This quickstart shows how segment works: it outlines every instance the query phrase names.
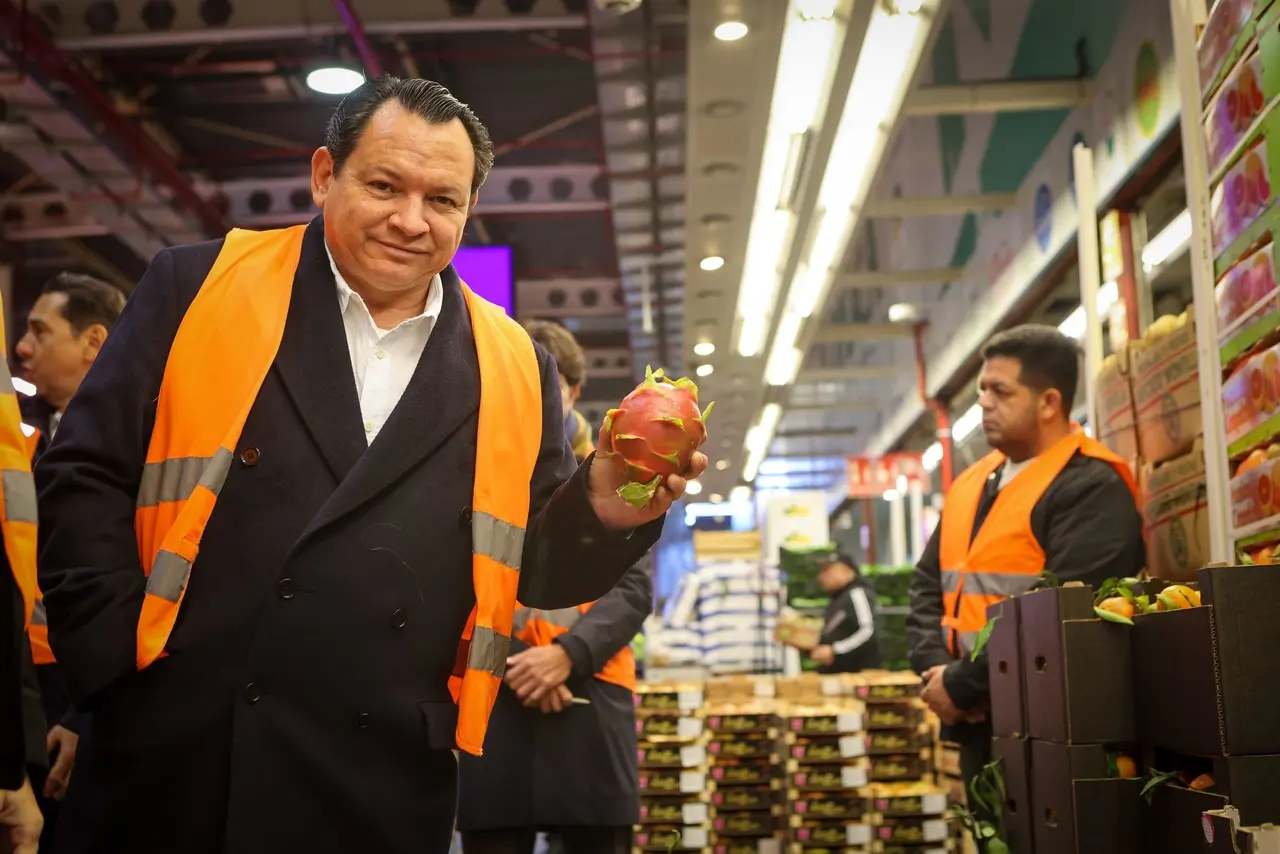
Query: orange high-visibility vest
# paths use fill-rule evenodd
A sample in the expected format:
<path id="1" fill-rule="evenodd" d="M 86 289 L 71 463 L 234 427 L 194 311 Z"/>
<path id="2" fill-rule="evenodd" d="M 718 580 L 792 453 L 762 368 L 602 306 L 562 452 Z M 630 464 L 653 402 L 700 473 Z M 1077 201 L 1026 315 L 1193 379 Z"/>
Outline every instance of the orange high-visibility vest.
<path id="1" fill-rule="evenodd" d="M 952 655 L 961 656 L 972 650 L 976 636 L 986 623 L 987 606 L 1033 589 L 1045 567 L 1045 555 L 1031 528 L 1031 511 L 1076 452 L 1108 462 L 1122 477 L 1137 501 L 1137 487 L 1127 464 L 1110 450 L 1076 429 L 1034 460 L 1002 488 L 975 537 L 973 527 L 986 481 L 1007 459 L 1000 452 L 992 452 L 959 476 L 952 485 L 941 519 L 940 560 L 944 608 L 943 628 L 948 629 L 948 645 Z"/>
<path id="2" fill-rule="evenodd" d="M 588 603 L 576 607 L 547 611 L 528 608 L 518 604 L 513 621 L 514 636 L 531 646 L 543 646 L 551 644 L 558 637 L 570 631 L 594 603 Z M 595 676 L 600 680 L 620 686 L 634 692 L 636 687 L 636 663 L 629 644 L 613 656 Z"/>
<path id="3" fill-rule="evenodd" d="M 43 601 L 43 596 L 37 585 L 35 592 L 35 600 L 31 615 L 28 633 L 33 660 L 38 665 L 56 664 L 56 659 L 49 643 L 47 616 Z M 26 424 L 19 426 L 25 438 L 25 448 L 29 462 L 33 458 L 42 435 L 41 430 Z"/>
<path id="4" fill-rule="evenodd" d="M 25 629 L 32 635 L 33 647 L 36 633 L 42 637 L 47 648 L 47 629 L 37 581 L 36 539 L 37 533 L 37 501 L 27 440 L 22 430 L 21 414 L 6 358 L 0 358 L 0 477 L 0 532 L 12 575 L 22 596 Z M 8 354 L 4 323 L 0 323 L 0 353 Z"/>
<path id="5" fill-rule="evenodd" d="M 281 343 L 306 226 L 262 232 L 231 230 L 215 263 L 181 322 L 168 357 L 157 405 L 157 414 L 138 494 L 135 523 L 141 562 L 148 577 L 137 633 L 137 665 L 141 670 L 161 656 L 174 626 L 204 531 L 229 471 L 241 431 Z M 464 284 L 463 291 L 471 322 L 481 379 L 472 517 L 474 607 L 466 623 L 449 689 L 460 710 L 455 740 L 460 749 L 480 756 L 489 718 L 505 668 L 530 499 L 529 485 L 541 444 L 542 406 L 540 368 L 528 333 L 496 307 L 474 295 Z"/>

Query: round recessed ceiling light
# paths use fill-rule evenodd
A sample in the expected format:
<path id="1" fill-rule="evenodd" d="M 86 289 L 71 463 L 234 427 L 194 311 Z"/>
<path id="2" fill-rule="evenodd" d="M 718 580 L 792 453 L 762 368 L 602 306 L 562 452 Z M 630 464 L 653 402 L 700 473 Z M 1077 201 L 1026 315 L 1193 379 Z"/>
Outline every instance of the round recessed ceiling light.
<path id="1" fill-rule="evenodd" d="M 717 493 L 710 496 L 710 501 L 716 504 L 723 503 L 724 500 L 723 495 Z"/>
<path id="2" fill-rule="evenodd" d="M 695 480 L 687 481 L 686 488 L 686 494 L 691 495 L 697 495 L 701 493 L 703 488 L 701 483 Z"/>
<path id="3" fill-rule="evenodd" d="M 701 260 L 699 265 L 701 270 L 710 272 L 719 270 L 724 266 L 725 260 L 722 256 L 706 256 Z"/>
<path id="4" fill-rule="evenodd" d="M 715 467 L 718 471 L 722 471 L 727 470 L 730 464 L 728 460 L 722 459 L 716 462 Z"/>
<path id="5" fill-rule="evenodd" d="M 710 341 L 700 341 L 694 345 L 693 351 L 695 355 L 705 357 L 713 355 L 715 351 L 715 344 Z"/>
<path id="6" fill-rule="evenodd" d="M 891 323 L 898 324 L 915 323 L 918 318 L 918 312 L 916 306 L 910 303 L 896 303 L 889 306 L 888 311 L 888 316 Z"/>
<path id="7" fill-rule="evenodd" d="M 704 363 L 697 366 L 696 371 L 696 375 L 700 377 L 706 377 L 711 375 L 714 371 L 714 365 Z"/>
<path id="8" fill-rule="evenodd" d="M 345 95 L 357 88 L 365 82 L 364 76 L 359 72 L 349 68 L 333 66 L 315 69 L 306 76 L 306 83 L 309 88 L 321 94 L 334 95 Z"/>
<path id="9" fill-rule="evenodd" d="M 714 30 L 714 34 L 717 39 L 723 41 L 735 41 L 741 39 L 748 33 L 749 29 L 745 23 L 738 21 L 727 21 L 718 25 Z"/>

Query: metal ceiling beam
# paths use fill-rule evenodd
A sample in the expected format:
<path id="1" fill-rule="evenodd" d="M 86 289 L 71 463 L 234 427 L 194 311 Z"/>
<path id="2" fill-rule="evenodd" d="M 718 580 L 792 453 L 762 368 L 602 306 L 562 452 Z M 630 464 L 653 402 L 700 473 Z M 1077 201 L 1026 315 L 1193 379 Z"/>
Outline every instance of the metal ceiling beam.
<path id="1" fill-rule="evenodd" d="M 361 20 L 350 0 L 334 0 L 335 7 L 347 32 L 355 46 L 368 79 L 373 79 L 382 76 L 383 71 L 381 62 L 371 45 Z"/>
<path id="2" fill-rule="evenodd" d="M 908 325 L 885 323 L 845 323 L 841 324 L 826 324 L 819 329 L 812 340 L 814 344 L 831 343 L 847 343 L 883 339 L 912 337 L 912 328 Z"/>
<path id="3" fill-rule="evenodd" d="M 839 367 L 821 367 L 804 369 L 800 371 L 796 381 L 797 384 L 824 382 L 867 381 L 891 379 L 901 376 L 901 370 L 893 366 L 843 366 Z"/>
<path id="4" fill-rule="evenodd" d="M 262 18 L 276 17 L 279 23 L 237 26 L 235 16 L 228 26 L 220 28 L 203 25 L 196 15 L 198 3 L 177 3 L 178 17 L 173 28 L 165 31 L 134 30 L 102 35 L 91 34 L 82 27 L 79 33 L 57 39 L 61 48 L 72 52 L 107 51 L 165 47 L 311 41 L 344 34 L 347 30 L 342 20 L 297 23 L 298 7 L 288 4 L 244 4 L 244 8 Z M 387 37 L 480 32 L 508 32 L 583 29 L 587 23 L 584 15 L 528 15 L 497 17 L 429 17 L 425 15 L 406 20 L 402 4 L 397 10 L 399 16 L 376 19 L 366 10 L 364 30 L 367 34 Z M 131 24 L 139 18 L 135 15 L 121 14 L 122 21 Z"/>
<path id="5" fill-rule="evenodd" d="M 24 60 L 32 60 L 42 73 L 66 86 L 74 98 L 100 123 L 107 134 L 115 138 L 128 152 L 136 170 L 144 170 L 171 191 L 176 199 L 197 218 L 210 236 L 222 237 L 230 227 L 225 218 L 199 194 L 174 162 L 149 135 L 120 116 L 110 98 L 106 96 L 93 78 L 74 60 L 57 47 L 45 34 L 38 20 L 11 0 L 0 0 L 0 25 L 20 48 Z"/>
<path id="6" fill-rule="evenodd" d="M 861 271 L 840 274 L 835 281 L 835 290 L 852 290 L 884 288 L 908 285 L 945 284 L 960 280 L 965 272 L 964 268 L 923 268 L 891 270 Z"/>
<path id="7" fill-rule="evenodd" d="M 1000 212 L 1014 208 L 1017 203 L 1017 194 L 969 194 L 961 195 L 889 198 L 883 197 L 868 200 L 863 211 L 865 217 L 879 219 L 939 216 L 958 216 L 970 213 Z"/>
<path id="8" fill-rule="evenodd" d="M 846 400 L 841 402 L 828 404 L 787 404 L 784 411 L 789 414 L 818 413 L 824 414 L 829 413 L 852 412 L 876 412 L 883 408 L 882 403 L 874 400 L 860 400 L 850 401 Z"/>
<path id="9" fill-rule="evenodd" d="M 1076 79 L 1025 81 L 1008 80 L 966 84 L 921 86 L 915 89 L 908 96 L 903 108 L 904 116 L 935 116 L 1066 109 L 1073 109 L 1091 102 L 1094 88 L 1091 81 Z"/>

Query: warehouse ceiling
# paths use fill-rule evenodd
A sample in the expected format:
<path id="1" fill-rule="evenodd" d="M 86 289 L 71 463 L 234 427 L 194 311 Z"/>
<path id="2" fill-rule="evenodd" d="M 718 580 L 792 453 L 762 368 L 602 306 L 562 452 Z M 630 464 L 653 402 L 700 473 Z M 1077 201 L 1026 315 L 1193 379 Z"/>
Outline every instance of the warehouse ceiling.
<path id="1" fill-rule="evenodd" d="M 0 71 L 0 214 L 4 259 L 14 269 L 14 309 L 24 314 L 43 280 L 63 268 L 93 272 L 131 289 L 151 256 L 163 246 L 220 236 L 228 226 L 267 227 L 304 222 L 314 215 L 309 192 L 309 160 L 338 97 L 316 94 L 304 83 L 307 72 L 334 63 L 438 80 L 472 106 L 491 131 L 498 157 L 464 241 L 513 247 L 518 314 L 559 320 L 576 333 L 588 352 L 589 377 L 582 408 L 595 422 L 630 389 L 639 362 L 679 364 L 682 286 L 685 27 L 683 2 L 652 0 L 623 15 L 575 0 L 293 0 L 258 4 L 212 0 L 64 0 L 44 3 L 0 0 L 0 26 L 9 67 Z"/>

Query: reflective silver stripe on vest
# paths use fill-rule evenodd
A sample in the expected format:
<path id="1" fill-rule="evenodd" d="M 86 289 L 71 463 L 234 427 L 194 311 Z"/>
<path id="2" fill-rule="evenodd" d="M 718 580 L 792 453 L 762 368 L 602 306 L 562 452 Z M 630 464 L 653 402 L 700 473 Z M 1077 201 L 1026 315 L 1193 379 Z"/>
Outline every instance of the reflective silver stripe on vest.
<path id="1" fill-rule="evenodd" d="M 520 569 L 525 533 L 524 529 L 503 521 L 487 513 L 475 511 L 472 520 L 473 552 L 484 555 L 503 565 L 516 570 Z"/>
<path id="2" fill-rule="evenodd" d="M 568 630 L 573 628 L 581 617 L 583 613 L 576 608 L 557 609 L 549 611 L 527 608 L 518 608 L 513 617 L 513 634 L 517 635 L 526 628 L 530 620 L 539 620 L 560 628 Z"/>
<path id="3" fill-rule="evenodd" d="M 33 477 L 29 472 L 17 470 L 2 470 L 0 474 L 0 485 L 3 495 L 5 519 L 12 522 L 36 524 L 38 520 L 36 491 Z"/>
<path id="4" fill-rule="evenodd" d="M 159 462 L 145 463 L 136 502 L 137 507 L 153 507 L 165 503 L 185 501 L 190 497 L 197 485 L 201 485 L 217 495 L 224 484 L 233 460 L 233 454 L 225 448 L 221 448 L 211 457 L 192 457 L 168 459 Z"/>
<path id="5" fill-rule="evenodd" d="M 1027 592 L 1039 582 L 1039 576 L 1027 573 L 967 572 L 956 570 L 943 570 L 941 574 L 943 593 L 956 593 L 960 588 L 961 580 L 964 579 L 963 594 L 968 595 L 998 596 L 1007 598 Z"/>
<path id="6" fill-rule="evenodd" d="M 478 625 L 474 627 L 469 649 L 467 665 L 469 669 L 488 673 L 500 679 L 504 676 L 510 645 L 510 638 L 489 628 Z"/>
<path id="7" fill-rule="evenodd" d="M 191 565 L 185 558 L 173 552 L 160 548 L 147 580 L 146 593 L 176 604 L 179 600 L 189 578 Z"/>
<path id="8" fill-rule="evenodd" d="M 38 626 L 48 626 L 47 613 L 42 600 L 35 601 L 30 624 Z"/>

